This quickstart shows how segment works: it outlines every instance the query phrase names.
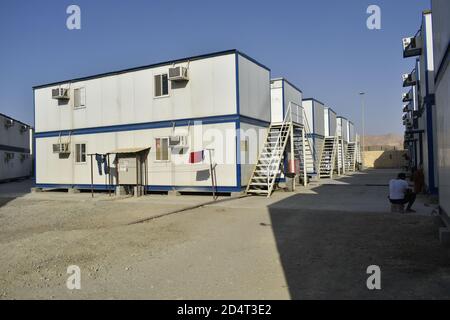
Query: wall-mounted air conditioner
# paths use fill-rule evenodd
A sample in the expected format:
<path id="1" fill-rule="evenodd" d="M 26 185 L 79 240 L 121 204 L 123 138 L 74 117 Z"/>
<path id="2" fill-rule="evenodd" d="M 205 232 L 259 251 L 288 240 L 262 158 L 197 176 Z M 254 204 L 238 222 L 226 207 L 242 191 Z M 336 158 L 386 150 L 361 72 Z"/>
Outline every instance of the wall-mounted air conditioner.
<path id="1" fill-rule="evenodd" d="M 58 144 L 53 144 L 53 153 L 62 154 L 69 154 L 70 152 L 70 144 L 68 143 L 56 143 Z"/>
<path id="2" fill-rule="evenodd" d="M 417 81 L 416 71 L 414 70 L 409 74 L 405 74 L 402 76 L 403 82 L 403 87 L 408 87 L 416 85 Z"/>
<path id="3" fill-rule="evenodd" d="M 189 80 L 188 75 L 188 70 L 186 67 L 179 66 L 170 68 L 169 69 L 168 79 L 171 81 L 187 81 Z"/>
<path id="4" fill-rule="evenodd" d="M 409 104 L 405 104 L 403 110 L 404 114 L 405 113 L 413 111 L 412 105 L 410 102 Z"/>
<path id="5" fill-rule="evenodd" d="M 408 102 L 413 100 L 413 95 L 412 90 L 407 93 L 403 93 L 402 100 L 404 102 Z"/>
<path id="6" fill-rule="evenodd" d="M 171 136 L 169 139 L 169 143 L 170 147 L 175 148 L 187 148 L 188 146 L 188 137 L 186 136 Z"/>
<path id="7" fill-rule="evenodd" d="M 412 57 L 421 55 L 422 49 L 422 38 L 420 34 L 414 37 L 403 38 L 403 54 L 404 58 Z"/>
<path id="8" fill-rule="evenodd" d="M 14 159 L 14 153 L 6 152 L 4 155 L 4 162 L 7 163 L 13 159 Z"/>
<path id="9" fill-rule="evenodd" d="M 13 127 L 14 125 L 14 120 L 6 118 L 5 117 L 4 124 L 5 128 L 8 128 L 6 129 Z"/>
<path id="10" fill-rule="evenodd" d="M 69 93 L 69 89 L 59 88 L 55 88 L 57 89 L 52 89 L 52 98 L 58 100 L 69 100 L 70 98 Z"/>

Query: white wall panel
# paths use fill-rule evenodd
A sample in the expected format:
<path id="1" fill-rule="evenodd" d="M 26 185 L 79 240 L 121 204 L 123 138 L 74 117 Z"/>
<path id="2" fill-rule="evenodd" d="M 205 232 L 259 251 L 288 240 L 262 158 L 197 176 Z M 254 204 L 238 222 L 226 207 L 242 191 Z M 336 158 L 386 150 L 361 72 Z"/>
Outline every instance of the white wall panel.
<path id="1" fill-rule="evenodd" d="M 86 109 L 74 109 L 72 98 L 66 105 L 51 98 L 51 90 L 59 86 L 39 88 L 35 90 L 36 122 L 36 132 L 56 131 L 79 128 L 86 128 L 133 123 L 141 123 L 197 117 L 206 117 L 236 113 L 236 98 L 235 53 L 206 59 L 192 61 L 189 65 L 189 81 L 185 83 L 169 83 L 169 97 L 154 98 L 154 75 L 168 72 L 170 65 L 98 78 L 70 84 L 70 91 L 73 96 L 73 89 L 79 87 L 86 87 Z M 264 103 L 268 114 L 270 106 L 269 94 L 269 76 L 267 70 L 265 92 L 262 85 L 264 73 L 259 66 L 258 71 L 252 70 L 251 74 L 261 73 L 254 86 L 248 94 L 244 94 L 244 99 L 251 100 L 248 110 L 263 108 Z M 187 66 L 187 62 L 180 65 Z M 270 115 L 264 116 L 268 119 Z"/>
<path id="2" fill-rule="evenodd" d="M 249 117 L 270 122 L 271 118 L 270 74 L 270 71 L 260 66 L 246 58 L 240 55 L 239 56 L 238 62 L 239 64 L 239 86 L 240 108 L 240 114 Z"/>

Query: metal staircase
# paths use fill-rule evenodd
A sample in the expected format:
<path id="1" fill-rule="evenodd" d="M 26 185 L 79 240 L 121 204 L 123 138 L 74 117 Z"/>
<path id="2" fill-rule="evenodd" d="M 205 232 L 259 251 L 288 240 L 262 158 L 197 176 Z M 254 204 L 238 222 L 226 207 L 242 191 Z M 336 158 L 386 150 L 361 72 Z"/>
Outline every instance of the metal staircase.
<path id="1" fill-rule="evenodd" d="M 337 136 L 332 137 L 327 137 L 324 139 L 324 143 L 322 151 L 321 156 L 319 167 L 319 178 L 331 178 L 332 180 L 336 164 L 336 158 L 338 151 L 338 145 L 337 147 L 338 141 Z"/>
<path id="2" fill-rule="evenodd" d="M 268 198 L 272 194 L 276 180 L 280 173 L 280 167 L 286 147 L 290 137 L 292 128 L 292 122 L 283 122 L 283 124 L 270 125 L 269 132 L 266 141 L 252 175 L 246 191 L 247 194 L 251 194 L 266 195 Z"/>
<path id="3" fill-rule="evenodd" d="M 355 172 L 356 170 L 356 158 L 357 156 L 356 151 L 357 151 L 356 147 L 356 143 L 352 142 L 354 143 L 349 143 L 347 147 L 346 158 L 346 171 L 349 172 Z"/>
<path id="4" fill-rule="evenodd" d="M 290 103 L 282 123 L 271 124 L 269 128 L 266 140 L 253 171 L 246 190 L 246 194 L 262 195 L 270 197 L 274 190 L 277 180 L 281 174 L 281 169 L 283 161 L 288 145 L 290 145 L 291 161 L 300 161 L 300 170 L 299 175 L 303 177 L 304 185 L 306 185 L 308 179 L 308 175 L 315 173 L 314 147 L 311 140 L 304 110 L 302 108 L 302 121 L 293 121 L 292 108 L 292 104 Z"/>
<path id="5" fill-rule="evenodd" d="M 312 148 L 309 139 L 303 139 L 301 135 L 294 135 L 294 153 L 300 155 L 300 176 L 307 176 L 315 173 L 314 165 L 314 161 Z M 307 134 L 305 129 L 305 135 Z M 303 149 L 304 146 L 304 151 Z"/>

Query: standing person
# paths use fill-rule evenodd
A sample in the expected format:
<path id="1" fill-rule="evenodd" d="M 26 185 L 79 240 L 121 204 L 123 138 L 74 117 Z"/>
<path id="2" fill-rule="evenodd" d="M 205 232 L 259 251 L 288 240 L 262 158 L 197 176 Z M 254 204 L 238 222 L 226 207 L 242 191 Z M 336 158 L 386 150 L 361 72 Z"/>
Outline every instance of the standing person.
<path id="1" fill-rule="evenodd" d="M 411 190 L 407 181 L 406 180 L 406 173 L 400 173 L 396 179 L 392 179 L 389 184 L 389 199 L 392 204 L 398 204 L 403 205 L 408 204 L 406 211 L 407 213 L 411 213 L 415 212 L 412 207 L 416 199 L 416 194 Z"/>

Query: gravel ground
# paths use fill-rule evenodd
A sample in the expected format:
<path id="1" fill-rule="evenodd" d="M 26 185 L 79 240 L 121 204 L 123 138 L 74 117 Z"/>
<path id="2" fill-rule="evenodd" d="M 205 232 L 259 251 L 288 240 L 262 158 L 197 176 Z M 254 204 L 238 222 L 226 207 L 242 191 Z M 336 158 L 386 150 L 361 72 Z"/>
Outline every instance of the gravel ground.
<path id="1" fill-rule="evenodd" d="M 340 186 L 323 186 L 310 190 L 301 190 L 296 194 L 279 193 L 268 202 L 254 198 L 235 200 L 163 217 L 145 223 L 129 224 L 134 221 L 210 201 L 209 197 L 171 197 L 152 196 L 141 199 L 112 199 L 105 195 L 97 195 L 93 201 L 88 194 L 70 195 L 59 193 L 25 194 L 16 190 L 18 186 L 0 186 L 0 295 L 2 299 L 318 299 L 450 299 L 450 251 L 441 247 L 437 238 L 437 228 L 427 210 L 417 215 L 398 215 L 380 211 L 385 207 L 371 207 L 367 212 L 359 211 L 362 201 L 357 202 L 356 207 L 351 207 L 349 193 L 357 199 L 372 199 L 374 204 L 385 197 L 385 186 L 368 186 L 367 181 L 376 182 L 387 179 L 392 172 L 383 171 L 349 178 Z M 374 264 L 380 266 L 382 271 L 382 291 L 373 292 L 366 289 L 366 267 Z M 66 285 L 68 265 L 78 265 L 81 269 L 81 290 L 68 290 Z M 14 193 L 5 192 L 10 188 L 15 189 Z M 330 187 L 334 197 L 329 197 Z"/>

